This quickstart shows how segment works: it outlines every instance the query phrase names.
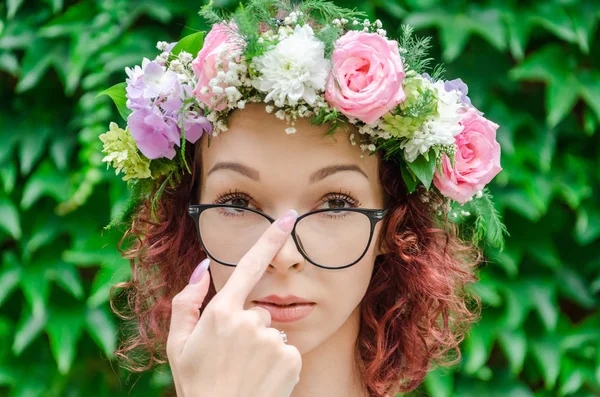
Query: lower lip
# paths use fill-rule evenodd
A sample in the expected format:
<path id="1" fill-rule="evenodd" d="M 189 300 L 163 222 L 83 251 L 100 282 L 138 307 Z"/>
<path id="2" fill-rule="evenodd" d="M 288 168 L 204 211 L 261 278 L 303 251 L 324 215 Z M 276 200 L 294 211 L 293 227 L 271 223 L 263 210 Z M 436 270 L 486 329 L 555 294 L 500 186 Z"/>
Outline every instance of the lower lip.
<path id="1" fill-rule="evenodd" d="M 263 308 L 269 312 L 271 316 L 271 320 L 275 322 L 286 323 L 297 321 L 308 316 L 314 308 L 315 304 L 299 304 L 291 306 L 279 306 L 263 302 L 254 302 L 255 305 Z"/>

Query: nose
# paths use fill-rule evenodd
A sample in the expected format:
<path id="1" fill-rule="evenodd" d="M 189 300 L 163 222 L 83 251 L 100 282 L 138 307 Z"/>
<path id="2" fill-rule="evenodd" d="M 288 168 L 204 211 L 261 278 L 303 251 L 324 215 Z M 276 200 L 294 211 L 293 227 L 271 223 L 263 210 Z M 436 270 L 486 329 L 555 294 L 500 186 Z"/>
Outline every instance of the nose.
<path id="1" fill-rule="evenodd" d="M 291 235 L 290 235 L 280 250 L 277 252 L 267 270 L 271 272 L 277 272 L 281 274 L 285 274 L 289 271 L 302 271 L 305 265 L 305 260 L 301 253 L 298 250 Z"/>

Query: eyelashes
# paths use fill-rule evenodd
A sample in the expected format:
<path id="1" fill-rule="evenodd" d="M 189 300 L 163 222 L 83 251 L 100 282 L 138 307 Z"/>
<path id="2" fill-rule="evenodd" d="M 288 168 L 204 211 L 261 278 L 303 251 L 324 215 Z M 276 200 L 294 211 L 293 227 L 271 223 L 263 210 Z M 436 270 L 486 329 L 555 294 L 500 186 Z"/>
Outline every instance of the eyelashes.
<path id="1" fill-rule="evenodd" d="M 333 201 L 343 202 L 348 205 L 349 208 L 356 208 L 362 205 L 353 193 L 347 190 L 341 189 L 340 190 L 327 193 L 320 198 L 318 204 L 321 205 Z M 248 203 L 245 204 L 233 203 L 233 205 L 246 206 L 255 201 L 251 195 L 238 189 L 230 189 L 230 190 L 217 196 L 217 198 L 212 202 L 215 204 L 224 204 L 234 200 L 242 200 Z"/>

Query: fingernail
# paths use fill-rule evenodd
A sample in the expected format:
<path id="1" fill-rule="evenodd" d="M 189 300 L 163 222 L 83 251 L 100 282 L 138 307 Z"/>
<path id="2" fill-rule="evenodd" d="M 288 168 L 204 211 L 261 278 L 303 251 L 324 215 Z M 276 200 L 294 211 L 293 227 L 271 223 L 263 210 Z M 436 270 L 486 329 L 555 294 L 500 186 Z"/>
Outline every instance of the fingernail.
<path id="1" fill-rule="evenodd" d="M 190 284 L 195 284 L 199 282 L 203 278 L 206 273 L 209 266 L 210 260 L 211 259 L 207 258 L 200 262 L 200 263 L 195 269 L 190 278 L 189 283 Z"/>
<path id="2" fill-rule="evenodd" d="M 298 214 L 295 210 L 291 209 L 286 212 L 277 222 L 278 227 L 283 231 L 285 232 L 289 232 L 292 230 L 296 220 L 298 216 Z"/>

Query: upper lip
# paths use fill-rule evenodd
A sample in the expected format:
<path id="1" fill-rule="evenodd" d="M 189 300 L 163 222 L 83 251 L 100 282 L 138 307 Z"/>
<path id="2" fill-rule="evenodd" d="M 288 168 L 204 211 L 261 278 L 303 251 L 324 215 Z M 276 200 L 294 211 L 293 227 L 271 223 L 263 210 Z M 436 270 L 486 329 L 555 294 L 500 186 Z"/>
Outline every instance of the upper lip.
<path id="1" fill-rule="evenodd" d="M 283 305 L 300 304 L 304 304 L 315 303 L 293 295 L 290 295 L 283 297 L 276 295 L 270 295 L 265 297 L 264 297 L 255 301 L 256 302 L 270 303 L 274 304 Z"/>

